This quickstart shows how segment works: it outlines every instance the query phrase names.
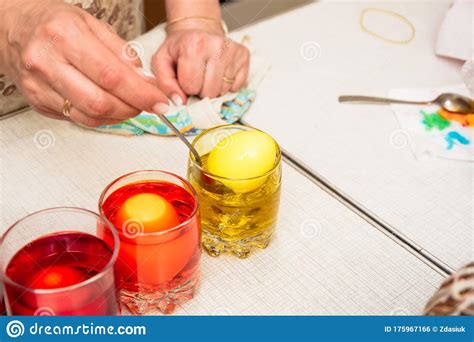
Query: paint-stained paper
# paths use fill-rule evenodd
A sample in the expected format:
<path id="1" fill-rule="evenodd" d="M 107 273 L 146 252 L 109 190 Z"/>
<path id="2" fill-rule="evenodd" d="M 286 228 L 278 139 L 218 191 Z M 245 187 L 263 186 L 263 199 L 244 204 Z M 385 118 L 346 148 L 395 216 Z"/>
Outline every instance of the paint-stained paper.
<path id="1" fill-rule="evenodd" d="M 400 123 L 402 129 L 406 134 L 410 142 L 411 148 L 417 158 L 420 159 L 434 157 L 470 161 L 474 161 L 474 113 L 467 115 L 456 114 L 445 111 L 438 106 L 401 105 L 395 104 L 391 106 Z M 458 85 L 441 88 L 421 89 L 394 89 L 389 92 L 389 96 L 393 98 L 418 101 L 431 100 L 435 98 L 442 93 L 456 93 L 470 97 L 467 88 L 463 85 Z"/>

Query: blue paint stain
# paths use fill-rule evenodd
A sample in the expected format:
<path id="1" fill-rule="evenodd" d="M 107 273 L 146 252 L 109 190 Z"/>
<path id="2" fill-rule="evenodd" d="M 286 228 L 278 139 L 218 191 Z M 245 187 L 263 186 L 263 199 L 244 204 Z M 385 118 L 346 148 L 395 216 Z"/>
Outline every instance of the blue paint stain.
<path id="1" fill-rule="evenodd" d="M 450 150 L 453 148 L 456 143 L 459 143 L 463 145 L 467 145 L 470 144 L 470 140 L 465 137 L 458 132 L 456 131 L 451 131 L 446 135 L 445 140 L 446 140 L 448 144 L 447 149 Z"/>

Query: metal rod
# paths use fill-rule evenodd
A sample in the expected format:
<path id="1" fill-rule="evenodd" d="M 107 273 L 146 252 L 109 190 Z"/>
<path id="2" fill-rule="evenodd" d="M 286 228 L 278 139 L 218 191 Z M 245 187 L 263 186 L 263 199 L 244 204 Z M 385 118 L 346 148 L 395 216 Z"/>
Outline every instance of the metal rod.
<path id="1" fill-rule="evenodd" d="M 161 120 L 178 136 L 189 149 L 193 154 L 195 159 L 198 163 L 201 167 L 202 165 L 202 161 L 200 156 L 196 149 L 194 147 L 178 129 L 162 114 L 156 113 Z"/>

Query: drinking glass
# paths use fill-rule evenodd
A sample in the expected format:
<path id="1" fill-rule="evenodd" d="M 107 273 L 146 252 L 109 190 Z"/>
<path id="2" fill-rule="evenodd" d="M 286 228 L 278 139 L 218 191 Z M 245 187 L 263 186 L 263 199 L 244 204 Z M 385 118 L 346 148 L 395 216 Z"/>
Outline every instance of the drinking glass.
<path id="1" fill-rule="evenodd" d="M 3 293 L 3 284 L 4 283 L 0 282 L 0 316 L 6 315 L 6 311 L 4 302 Z"/>
<path id="2" fill-rule="evenodd" d="M 64 207 L 43 210 L 29 215 L 18 221 L 5 232 L 0 247 L 0 261 L 4 290 L 5 305 L 8 315 L 120 315 L 120 309 L 114 273 L 114 266 L 118 256 L 119 246 L 118 235 L 110 225 L 96 214 L 84 209 Z"/>
<path id="3" fill-rule="evenodd" d="M 240 258 L 247 258 L 253 250 L 266 248 L 270 242 L 276 225 L 280 198 L 281 176 L 281 153 L 277 143 L 277 154 L 272 169 L 256 177 L 244 179 L 233 179 L 217 176 L 207 171 L 207 160 L 210 152 L 225 138 L 242 131 L 260 131 L 252 127 L 237 125 L 226 125 L 213 128 L 203 132 L 192 142 L 202 160 L 202 166 L 197 163 L 193 154 L 189 153 L 188 172 L 188 179 L 196 191 L 200 203 L 203 234 L 203 248 L 212 256 L 218 256 L 222 253 L 231 253 Z M 248 191 L 238 191 L 234 189 L 251 189 Z"/>
<path id="4" fill-rule="evenodd" d="M 199 216 L 198 203 L 194 189 L 187 181 L 176 175 L 163 171 L 146 170 L 131 173 L 118 178 L 106 187 L 99 200 L 99 211 L 115 228 L 119 235 L 121 246 L 117 266 L 117 273 L 121 290 L 121 300 L 133 314 L 143 314 L 156 309 L 164 313 L 172 313 L 177 305 L 193 298 L 199 279 L 199 265 L 201 250 L 201 232 Z M 158 217 L 163 208 L 169 211 L 166 215 Z M 141 214 L 136 212 L 146 210 L 150 211 Z M 144 218 L 134 217 L 138 213 Z M 158 208 L 153 201 L 158 201 Z"/>

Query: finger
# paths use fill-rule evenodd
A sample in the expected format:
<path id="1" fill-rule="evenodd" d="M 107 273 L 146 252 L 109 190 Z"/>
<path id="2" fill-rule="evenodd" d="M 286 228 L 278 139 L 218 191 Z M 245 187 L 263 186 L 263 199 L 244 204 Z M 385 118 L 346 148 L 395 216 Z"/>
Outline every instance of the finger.
<path id="1" fill-rule="evenodd" d="M 155 86 L 145 80 L 134 70 L 128 65 L 124 63 L 104 46 L 91 32 L 86 32 L 78 37 L 76 42 L 65 41 L 66 47 L 65 52 L 67 60 L 79 70 L 95 84 L 129 105 L 134 108 L 151 111 L 154 105 L 158 103 L 168 103 L 167 97 Z"/>
<path id="2" fill-rule="evenodd" d="M 245 84 L 247 80 L 248 76 L 248 68 L 244 67 L 238 71 L 238 72 L 235 78 L 235 82 L 232 84 L 231 89 L 232 92 L 236 92 L 240 90 Z"/>
<path id="3" fill-rule="evenodd" d="M 77 111 L 74 107 L 71 109 L 70 116 L 70 120 L 77 123 L 77 124 L 88 127 L 93 128 L 106 125 L 114 125 L 123 122 L 122 120 L 106 119 L 101 119 L 93 118 L 82 112 L 78 110 Z"/>
<path id="4" fill-rule="evenodd" d="M 157 84 L 161 91 L 177 105 L 181 103 L 186 103 L 186 94 L 181 88 L 178 81 L 172 56 L 168 53 L 166 47 L 161 49 L 153 56 L 152 63 L 152 70 L 156 77 Z"/>
<path id="5" fill-rule="evenodd" d="M 211 60 L 207 65 L 202 89 L 200 95 L 202 98 L 206 97 L 213 98 L 217 97 L 220 93 L 223 86 L 224 80 L 224 73 L 227 68 L 230 61 L 224 58 L 217 60 Z"/>
<path id="6" fill-rule="evenodd" d="M 59 120 L 67 121 L 69 119 L 68 118 L 61 114 L 48 108 L 42 107 L 43 106 L 35 107 L 37 106 L 32 106 L 33 110 L 47 117 L 52 119 Z"/>
<path id="7" fill-rule="evenodd" d="M 234 82 L 227 81 L 223 80 L 221 92 L 221 95 L 223 95 L 231 90 L 233 83 L 235 82 L 236 76 L 240 68 L 244 66 L 246 58 L 245 49 L 242 49 L 240 44 L 236 44 L 234 50 L 233 48 L 234 53 L 232 57 L 230 58 L 231 62 L 224 73 L 224 77 L 229 80 L 234 80 Z"/>
<path id="8" fill-rule="evenodd" d="M 231 87 L 231 91 L 235 92 L 239 90 L 244 87 L 247 81 L 248 77 L 249 70 L 250 64 L 250 53 L 248 49 L 244 46 L 240 45 L 239 56 L 236 60 L 236 72 L 235 81 Z"/>
<path id="9" fill-rule="evenodd" d="M 73 106 L 71 108 L 69 112 L 69 117 L 64 115 L 63 110 L 64 102 L 64 98 L 52 88 L 42 81 L 38 80 L 35 85 L 41 89 L 41 103 L 36 103 L 33 107 L 35 110 L 48 117 L 60 120 L 69 120 L 88 127 L 92 127 L 115 124 L 119 122 L 118 120 L 100 119 L 93 118 L 82 112 Z"/>
<path id="10" fill-rule="evenodd" d="M 178 58 L 177 67 L 178 81 L 180 86 L 187 95 L 198 95 L 201 91 L 203 85 L 206 66 L 206 57 L 202 54 L 198 56 L 185 56 Z"/>
<path id="11" fill-rule="evenodd" d="M 25 97 L 31 107 L 37 112 L 47 117 L 54 119 L 60 119 L 65 120 L 64 116 L 50 109 L 52 103 L 54 103 L 50 93 L 54 91 L 44 82 L 37 78 L 23 77 L 18 80 L 17 85 L 22 93 Z"/>
<path id="12" fill-rule="evenodd" d="M 229 80 L 235 80 L 236 75 L 237 71 L 237 67 L 235 63 L 231 63 L 233 64 L 229 65 L 224 73 L 224 77 Z M 223 79 L 220 95 L 224 95 L 230 91 L 233 83 L 231 82 L 227 82 Z"/>
<path id="13" fill-rule="evenodd" d="M 99 87 L 72 66 L 64 63 L 56 63 L 56 66 L 49 77 L 49 83 L 54 90 L 62 96 L 63 100 L 68 99 L 74 106 L 74 108 L 94 119 L 100 120 L 103 119 L 110 119 L 122 121 L 137 115 L 142 111 L 131 106 L 105 91 Z"/>
<path id="14" fill-rule="evenodd" d="M 235 82 L 231 86 L 231 91 L 235 92 L 240 90 L 246 84 L 248 76 L 250 63 L 250 55 L 249 51 L 246 47 L 240 48 L 239 59 L 237 57 Z"/>
<path id="15" fill-rule="evenodd" d="M 141 51 L 137 51 L 133 44 L 127 42 L 120 37 L 113 29 L 113 27 L 99 20 L 87 13 L 86 12 L 85 19 L 89 25 L 92 31 L 101 42 L 107 47 L 117 56 L 124 62 L 129 64 L 135 67 L 142 67 L 142 62 L 140 58 Z"/>

